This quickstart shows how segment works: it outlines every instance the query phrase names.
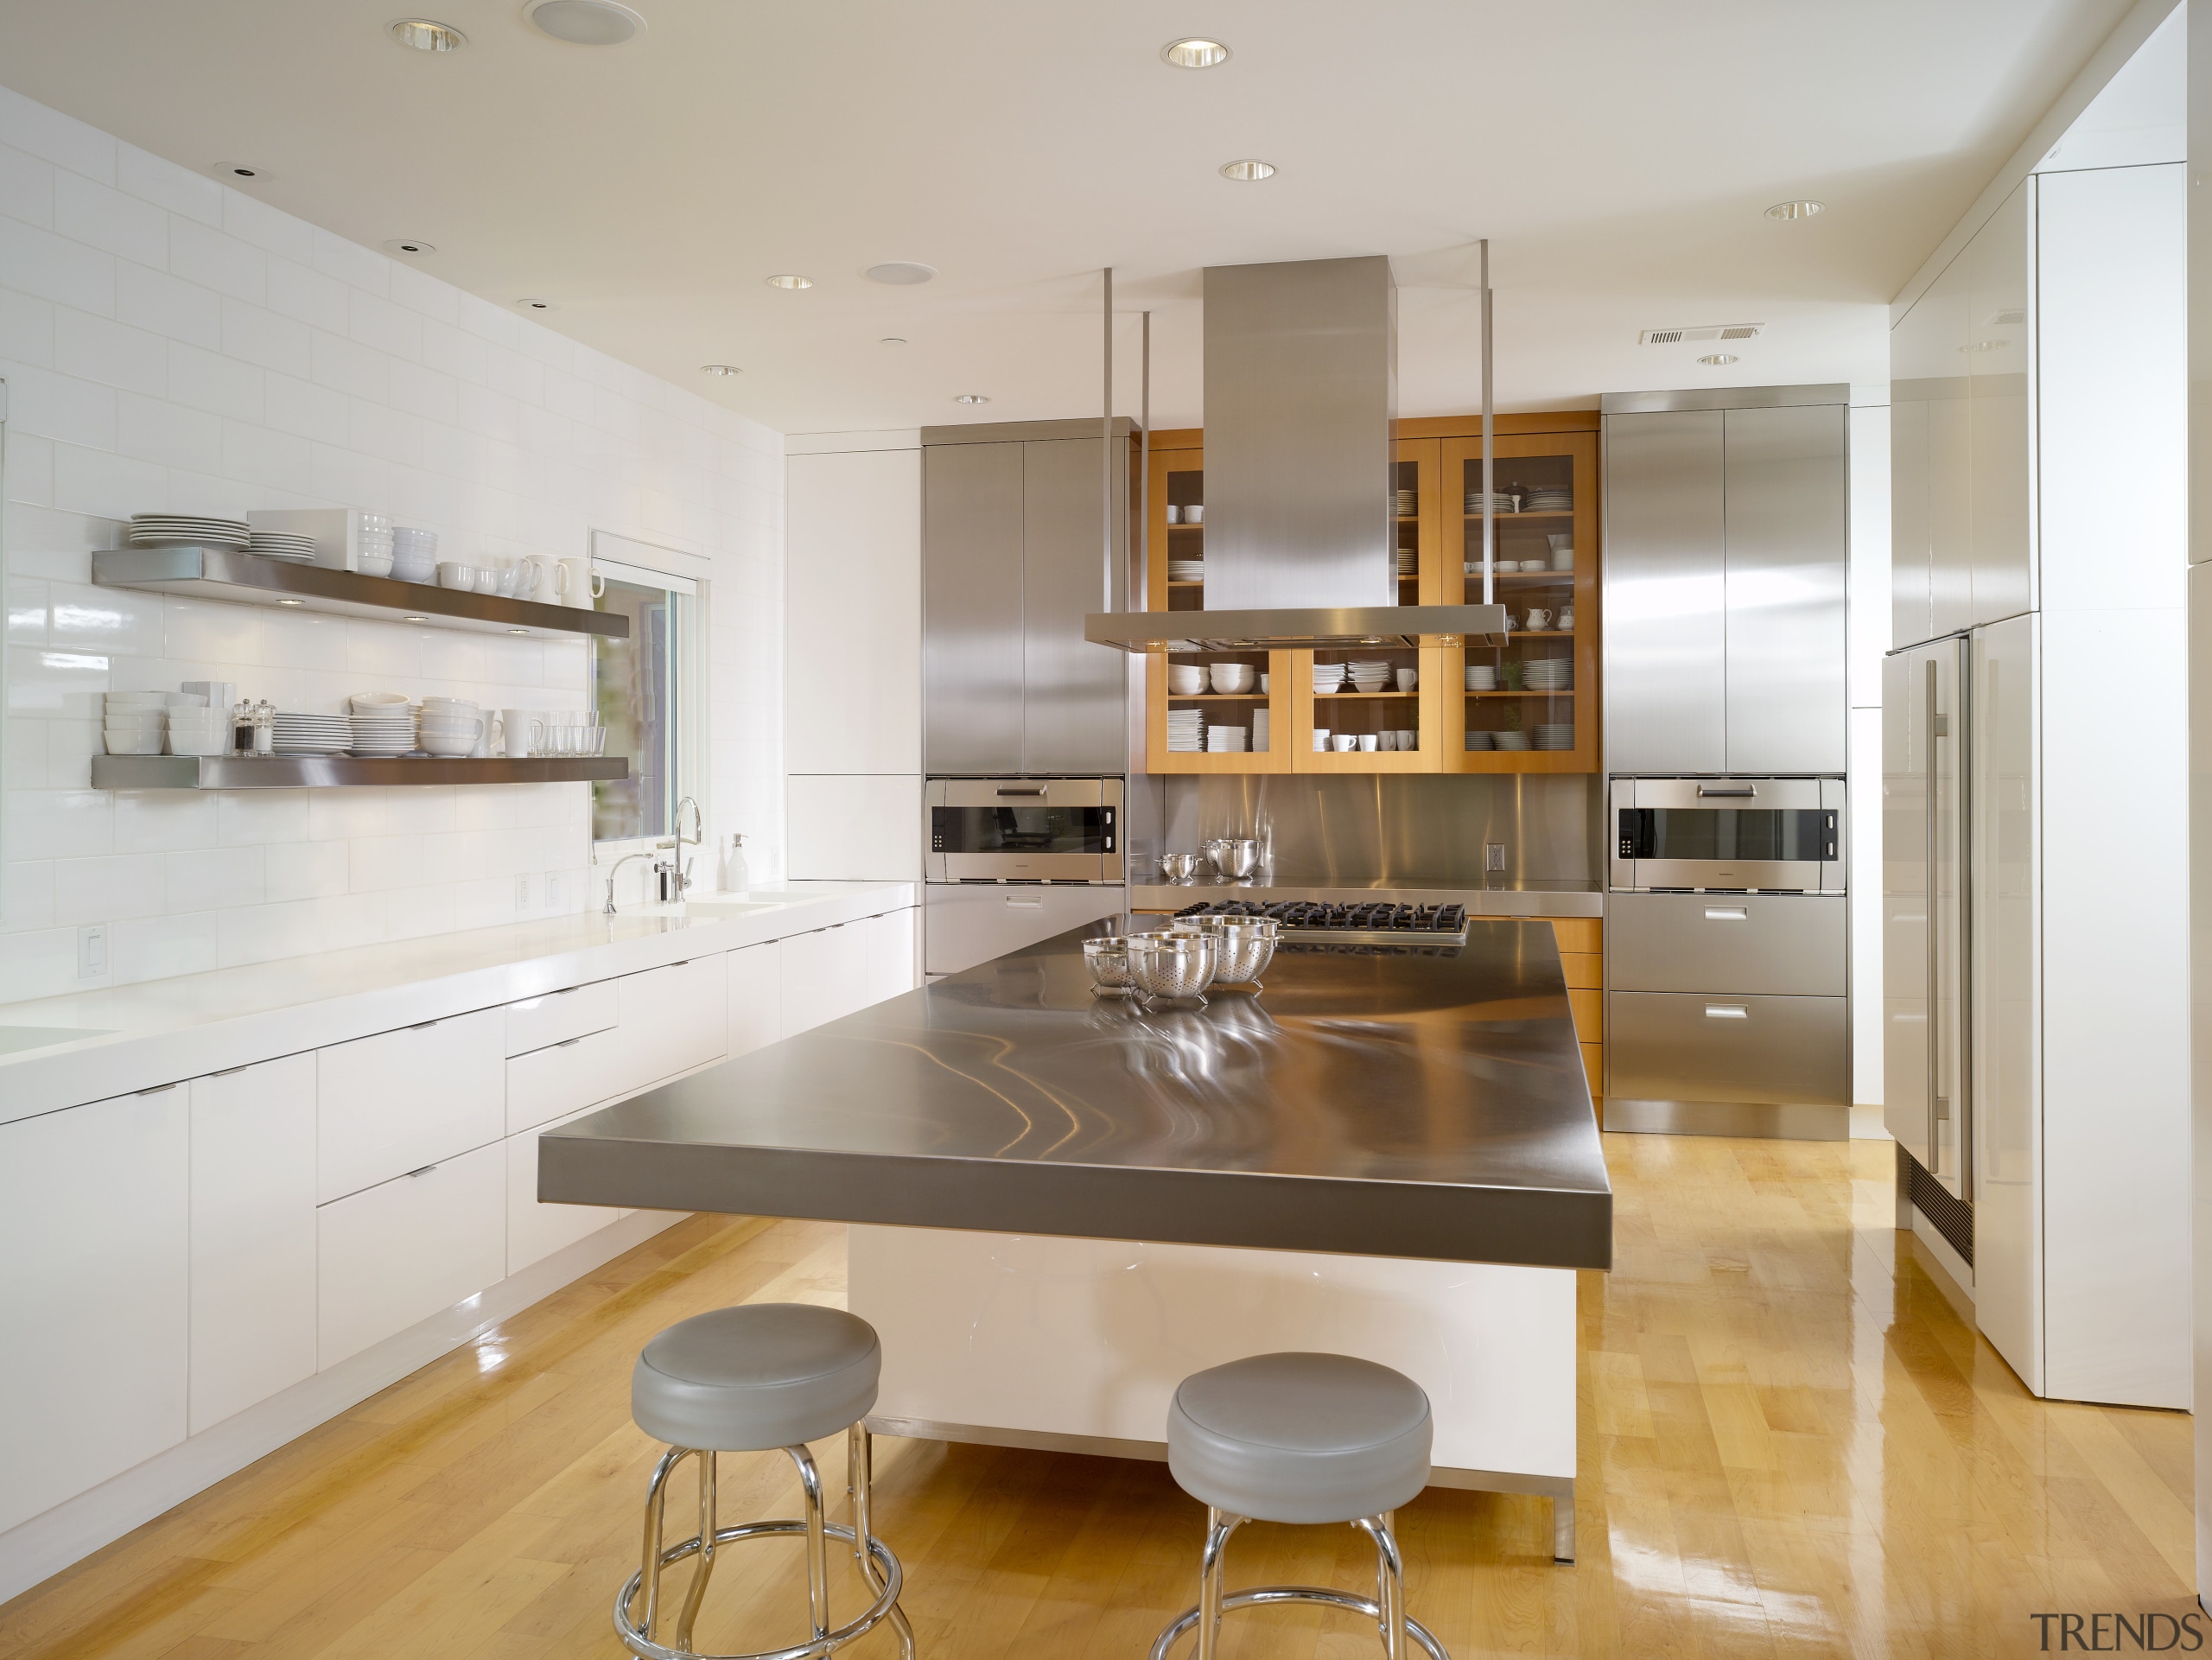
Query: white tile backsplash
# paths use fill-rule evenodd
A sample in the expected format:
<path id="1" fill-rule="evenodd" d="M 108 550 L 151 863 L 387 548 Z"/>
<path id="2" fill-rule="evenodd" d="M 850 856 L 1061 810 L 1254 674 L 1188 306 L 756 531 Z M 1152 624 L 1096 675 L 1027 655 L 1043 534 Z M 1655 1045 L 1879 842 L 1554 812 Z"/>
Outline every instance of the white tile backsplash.
<path id="1" fill-rule="evenodd" d="M 468 696 L 487 708 L 581 708 L 588 696 L 585 646 L 166 598 L 92 586 L 90 552 L 118 544 L 130 512 L 350 505 L 437 530 L 443 557 L 582 556 L 596 529 L 709 557 L 709 848 L 742 830 L 756 881 L 783 871 L 780 436 L 507 310 L 0 88 L 0 374 L 9 385 L 4 525 L 8 714 L 0 746 L 0 1002 L 79 989 L 77 927 L 105 923 L 115 983 L 543 915 L 550 874 L 568 911 L 590 905 L 588 789 L 547 785 L 183 794 L 89 790 L 102 693 L 219 677 L 286 708 L 336 712 L 353 691 L 377 689 Z M 523 875 L 534 908 L 515 907 Z"/>

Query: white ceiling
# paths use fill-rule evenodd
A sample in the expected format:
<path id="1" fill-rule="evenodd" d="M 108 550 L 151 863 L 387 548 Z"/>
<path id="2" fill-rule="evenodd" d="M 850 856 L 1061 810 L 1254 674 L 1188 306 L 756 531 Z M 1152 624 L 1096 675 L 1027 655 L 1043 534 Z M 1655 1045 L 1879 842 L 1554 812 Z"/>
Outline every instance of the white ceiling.
<path id="1" fill-rule="evenodd" d="M 0 0 L 0 80 L 188 166 L 246 161 L 267 169 L 252 193 L 363 244 L 413 236 L 437 245 L 424 268 L 487 298 L 550 297 L 549 325 L 789 432 L 1084 415 L 1099 407 L 1098 266 L 1116 267 L 1123 412 L 1135 410 L 1136 310 L 1154 310 L 1154 424 L 1199 421 L 1199 269 L 1209 264 L 1388 252 L 1401 280 L 1401 413 L 1463 411 L 1478 398 L 1471 239 L 1492 239 L 1502 409 L 1586 404 L 1611 389 L 1886 378 L 1885 307 L 2125 11 L 2130 0 L 1125 0 L 1090 6 L 1007 0 L 632 0 L 651 26 L 628 46 L 588 49 L 549 40 L 522 22 L 520 0 L 425 0 L 472 45 L 436 57 L 391 42 L 391 0 Z M 1694 365 L 1704 347 L 1638 347 L 1639 328 L 1745 321 L 1768 326 L 1725 371 Z M 1206 73 L 1169 69 L 1159 48 L 1191 33 L 1229 41 L 1234 59 Z M 885 289 L 858 273 L 891 258 L 925 261 L 943 274 L 924 288 Z M 1241 156 L 1275 162 L 1275 179 L 1236 185 L 1214 169 Z M 1763 217 L 1773 201 L 1820 198 L 1829 211 L 1794 225 Z M 764 287 L 777 270 L 815 277 L 804 293 Z M 707 361 L 742 366 L 728 381 L 699 374 Z"/>

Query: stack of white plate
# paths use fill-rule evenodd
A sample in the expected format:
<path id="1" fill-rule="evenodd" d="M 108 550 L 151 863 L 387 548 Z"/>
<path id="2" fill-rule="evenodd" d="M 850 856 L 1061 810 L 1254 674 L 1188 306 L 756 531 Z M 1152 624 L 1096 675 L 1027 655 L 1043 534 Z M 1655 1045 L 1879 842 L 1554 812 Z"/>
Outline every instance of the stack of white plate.
<path id="1" fill-rule="evenodd" d="M 1418 503 L 1417 492 L 1412 488 L 1398 488 L 1395 492 L 1395 513 L 1401 517 L 1410 517 L 1415 515 Z"/>
<path id="2" fill-rule="evenodd" d="M 159 692 L 111 692 L 104 696 L 103 733 L 105 753 L 115 755 L 155 755 L 163 753 L 167 727 L 168 695 Z"/>
<path id="3" fill-rule="evenodd" d="M 1523 499 L 1523 511 L 1533 512 L 1560 512 L 1573 511 L 1573 493 L 1571 488 L 1531 488 Z"/>
<path id="4" fill-rule="evenodd" d="M 1270 748 L 1270 712 L 1265 706 L 1254 709 L 1250 731 L 1250 744 L 1253 750 L 1263 753 Z"/>
<path id="5" fill-rule="evenodd" d="M 1393 683 L 1393 667 L 1387 660 L 1370 660 L 1354 659 L 1348 665 L 1351 677 L 1357 690 L 1363 693 L 1371 693 L 1390 689 Z"/>
<path id="6" fill-rule="evenodd" d="M 1171 709 L 1166 716 L 1167 748 L 1170 753 L 1202 753 L 1205 748 L 1205 711 L 1195 708 Z"/>
<path id="7" fill-rule="evenodd" d="M 297 756 L 337 754 L 346 751 L 353 740 L 350 718 L 343 715 L 318 715 L 277 711 L 273 721 L 273 746 L 275 754 Z"/>
<path id="8" fill-rule="evenodd" d="M 1486 730 L 1469 730 L 1465 733 L 1465 748 L 1468 751 L 1483 751 L 1491 749 L 1493 734 Z"/>
<path id="9" fill-rule="evenodd" d="M 403 699 L 390 702 L 397 694 L 370 694 L 354 697 L 349 719 L 352 738 L 350 752 L 358 756 L 398 756 L 409 754 L 416 747 L 416 717 L 415 709 Z"/>
<path id="10" fill-rule="evenodd" d="M 1466 666 L 1465 672 L 1465 689 L 1469 691 L 1490 691 L 1497 689 L 1497 675 L 1496 667 L 1492 665 L 1471 664 Z"/>
<path id="11" fill-rule="evenodd" d="M 1501 492 L 1493 492 L 1491 499 L 1491 513 L 1496 514 L 1509 513 L 1519 511 L 1521 498 Z M 1482 510 L 1482 494 L 1479 489 L 1468 491 L 1465 499 L 1465 512 L 1469 514 L 1479 514 Z"/>
<path id="12" fill-rule="evenodd" d="M 152 513 L 133 515 L 127 540 L 133 548 L 178 545 L 204 545 L 246 549 L 251 535 L 245 519 Z"/>
<path id="13" fill-rule="evenodd" d="M 257 530 L 251 533 L 246 550 L 252 554 L 305 563 L 313 562 L 317 543 L 314 536 Z"/>
<path id="14" fill-rule="evenodd" d="M 1573 664 L 1571 658 L 1560 657 L 1529 659 L 1523 664 L 1526 687 L 1532 690 L 1556 691 L 1568 690 L 1572 685 Z"/>
<path id="15" fill-rule="evenodd" d="M 1567 751 L 1574 748 L 1574 728 L 1570 723 L 1539 724 L 1533 728 L 1535 749 L 1541 751 Z"/>
<path id="16" fill-rule="evenodd" d="M 1340 663 L 1315 662 L 1313 665 L 1313 689 L 1317 695 L 1335 693 L 1341 690 L 1344 683 L 1344 665 Z"/>
<path id="17" fill-rule="evenodd" d="M 1519 731 L 1498 731 L 1491 735 L 1493 747 L 1499 750 L 1526 751 L 1530 747 L 1528 733 Z"/>
<path id="18" fill-rule="evenodd" d="M 1416 574 L 1416 549 L 1402 547 L 1397 551 L 1396 570 L 1399 576 L 1409 576 Z"/>
<path id="19" fill-rule="evenodd" d="M 1217 725 L 1206 728 L 1205 747 L 1207 753 L 1243 753 L 1246 752 L 1249 735 L 1246 728 L 1239 726 Z"/>
<path id="20" fill-rule="evenodd" d="M 1171 582 L 1200 582 L 1204 580 L 1204 560 L 1170 558 L 1167 568 L 1168 578 Z"/>

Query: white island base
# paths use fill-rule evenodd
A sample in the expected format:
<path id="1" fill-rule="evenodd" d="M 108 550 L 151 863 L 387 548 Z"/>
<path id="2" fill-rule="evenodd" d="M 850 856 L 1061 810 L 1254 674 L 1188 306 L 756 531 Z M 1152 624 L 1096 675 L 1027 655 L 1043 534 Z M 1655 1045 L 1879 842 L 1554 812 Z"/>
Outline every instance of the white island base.
<path id="1" fill-rule="evenodd" d="M 883 1346 L 882 1383 L 869 1428 L 884 1434 L 1163 1460 L 1166 1418 L 1173 1391 L 1185 1376 L 1246 1356 L 1292 1350 L 1349 1353 L 1397 1369 L 1427 1390 L 1434 1418 L 1433 1485 L 1551 1497 L 1556 1560 L 1573 1561 L 1576 1389 L 1575 1272 L 1567 1269 L 855 1224 L 849 1231 L 849 1307 L 876 1328 Z"/>

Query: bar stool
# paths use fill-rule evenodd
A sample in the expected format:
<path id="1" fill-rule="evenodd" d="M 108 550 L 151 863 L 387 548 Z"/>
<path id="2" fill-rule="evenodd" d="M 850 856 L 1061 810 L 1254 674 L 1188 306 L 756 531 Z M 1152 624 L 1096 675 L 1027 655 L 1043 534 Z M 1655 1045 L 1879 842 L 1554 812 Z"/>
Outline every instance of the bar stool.
<path id="1" fill-rule="evenodd" d="M 1388 1660 L 1407 1660 L 1408 1634 L 1434 1660 L 1449 1660 L 1440 1643 L 1406 1613 L 1401 1558 L 1392 1512 L 1421 1491 L 1429 1479 L 1432 1422 L 1427 1396 L 1414 1382 L 1389 1368 L 1347 1356 L 1313 1353 L 1281 1353 L 1249 1358 L 1192 1375 L 1177 1389 L 1167 1423 L 1168 1463 L 1178 1485 L 1209 1507 L 1201 1563 L 1201 1600 L 1159 1634 L 1150 1660 L 1164 1660 L 1183 1632 L 1198 1626 L 1197 1660 L 1215 1660 L 1224 1612 L 1274 1602 L 1319 1602 L 1375 1618 Z M 1224 1595 L 1224 1566 L 1229 1536 L 1247 1519 L 1305 1524 L 1347 1523 L 1371 1536 L 1378 1550 L 1377 1593 L 1374 1600 L 1313 1586 L 1264 1587 Z"/>
<path id="2" fill-rule="evenodd" d="M 869 1324 L 842 1310 L 801 1304 L 759 1304 L 722 1308 L 684 1320 L 661 1332 L 643 1348 L 632 1372 L 632 1415 L 639 1427 L 668 1447 L 652 1476 L 646 1498 L 641 1567 L 620 1593 L 613 1613 L 617 1634 L 632 1653 L 646 1660 L 808 1660 L 830 1654 L 887 1619 L 897 1631 L 905 1660 L 915 1653 L 912 1631 L 898 1604 L 904 1573 L 895 1555 L 870 1530 L 871 1441 L 863 1421 L 876 1398 L 881 1351 Z M 811 1638 L 795 1645 L 747 1656 L 698 1656 L 692 1650 L 693 1629 L 720 1545 L 741 1540 L 797 1533 L 806 1536 Z M 716 1453 L 779 1449 L 796 1464 L 805 1497 L 806 1517 L 718 1527 L 716 1511 Z M 877 1594 L 866 1612 L 833 1631 L 830 1626 L 827 1540 L 849 1542 L 865 1583 Z M 844 1429 L 852 1525 L 825 1523 L 820 1475 L 805 1443 Z M 696 1535 L 664 1549 L 662 1543 L 667 1486 L 672 1472 L 687 1457 L 698 1460 L 700 1518 Z M 662 1569 L 694 1555 L 701 1558 L 677 1619 L 673 1647 L 657 1640 Z M 632 1612 L 642 1589 L 643 1616 Z"/>

